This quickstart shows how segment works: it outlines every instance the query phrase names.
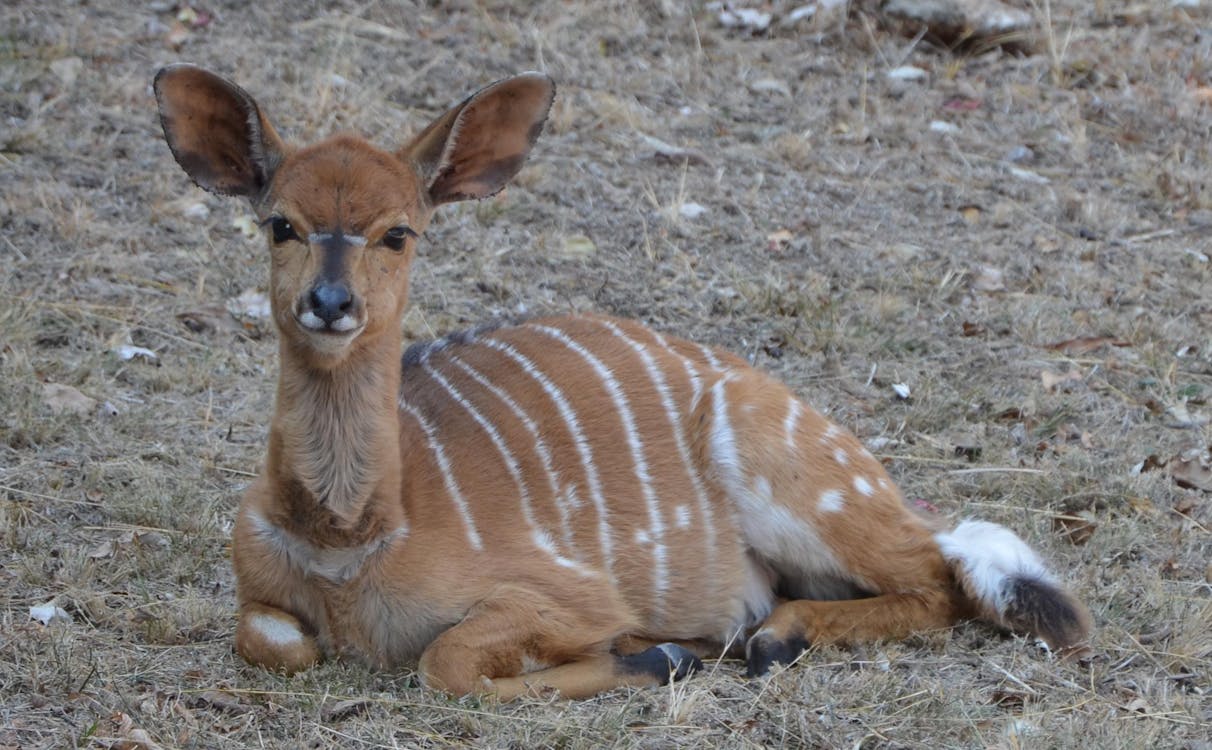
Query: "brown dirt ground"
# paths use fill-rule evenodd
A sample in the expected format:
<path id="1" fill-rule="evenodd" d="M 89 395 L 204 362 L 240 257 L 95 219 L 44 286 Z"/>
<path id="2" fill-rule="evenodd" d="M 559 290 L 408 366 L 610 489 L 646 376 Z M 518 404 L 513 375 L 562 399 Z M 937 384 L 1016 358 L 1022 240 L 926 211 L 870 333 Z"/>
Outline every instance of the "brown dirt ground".
<path id="1" fill-rule="evenodd" d="M 1029 55 L 977 46 L 954 51 L 892 31 L 861 9 L 756 36 L 723 29 L 700 3 L 581 2 L 207 3 L 210 24 L 175 32 L 173 3 L 15 1 L 0 7 L 0 505 L 0 747 L 304 747 L 1206 747 L 1212 726 L 1212 483 L 1180 488 L 1168 467 L 1136 466 L 1208 444 L 1212 366 L 1210 131 L 1212 127 L 1212 8 L 1153 3 L 1056 1 Z M 562 86 L 548 130 L 516 185 L 494 200 L 448 208 L 428 234 L 415 273 L 408 333 L 425 336 L 503 312 L 597 310 L 643 319 L 660 329 L 738 351 L 777 374 L 872 445 L 907 492 L 950 518 L 975 515 L 1009 524 L 1045 554 L 1092 609 L 1098 625 L 1089 662 L 1061 664 L 1027 641 L 975 625 L 851 651 L 819 649 L 768 681 L 747 681 L 734 661 L 667 690 L 618 691 L 583 703 L 452 700 L 418 689 L 411 674 L 379 674 L 338 662 L 289 679 L 247 667 L 232 654 L 233 586 L 226 544 L 237 497 L 260 461 L 276 363 L 273 334 L 255 321 L 233 326 L 224 302 L 266 282 L 265 247 L 232 227 L 249 210 L 191 187 L 163 145 L 148 86 L 156 68 L 177 59 L 199 62 L 242 82 L 296 140 L 353 128 L 388 146 L 473 88 L 520 69 L 547 69 Z M 44 384 L 68 384 L 105 405 L 55 415 Z M 690 164 L 656 158 L 647 136 L 697 152 Z M 28 608 L 54 599 L 70 622 L 32 623 Z M 157 362 L 118 359 L 113 347 L 128 340 L 157 353 Z M 927 71 L 924 82 L 895 82 L 886 72 L 906 63 Z M 678 210 L 691 201 L 708 209 L 692 220 Z"/>

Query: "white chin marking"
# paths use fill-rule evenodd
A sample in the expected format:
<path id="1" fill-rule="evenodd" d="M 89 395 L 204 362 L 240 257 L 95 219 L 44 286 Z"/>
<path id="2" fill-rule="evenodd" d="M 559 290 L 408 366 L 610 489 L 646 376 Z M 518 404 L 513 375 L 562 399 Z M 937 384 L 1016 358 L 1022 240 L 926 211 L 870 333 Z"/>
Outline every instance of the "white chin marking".
<path id="1" fill-rule="evenodd" d="M 305 311 L 297 317 L 298 320 L 303 327 L 313 330 L 321 330 L 326 327 L 323 320 L 310 311 Z"/>

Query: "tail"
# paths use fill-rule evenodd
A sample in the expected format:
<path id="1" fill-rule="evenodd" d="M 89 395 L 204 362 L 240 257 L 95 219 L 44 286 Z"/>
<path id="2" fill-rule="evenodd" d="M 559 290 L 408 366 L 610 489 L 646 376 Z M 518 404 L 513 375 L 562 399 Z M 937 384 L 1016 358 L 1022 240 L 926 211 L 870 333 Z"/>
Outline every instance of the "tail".
<path id="1" fill-rule="evenodd" d="M 1090 632 L 1090 616 L 1085 607 L 1055 581 L 1036 553 L 1011 531 L 994 523 L 969 520 L 961 523 L 952 531 L 934 535 L 944 557 L 952 567 L 963 591 L 974 604 L 981 618 L 1015 631 L 1029 633 L 1043 640 L 1054 651 L 1061 651 L 1081 645 Z"/>

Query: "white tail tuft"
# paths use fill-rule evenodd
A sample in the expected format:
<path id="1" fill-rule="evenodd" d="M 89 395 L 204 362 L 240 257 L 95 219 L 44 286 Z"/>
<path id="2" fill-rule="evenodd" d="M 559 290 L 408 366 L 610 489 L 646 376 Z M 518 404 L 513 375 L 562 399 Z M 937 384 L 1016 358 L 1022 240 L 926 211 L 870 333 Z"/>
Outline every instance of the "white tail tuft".
<path id="1" fill-rule="evenodd" d="M 1043 640 L 1053 649 L 1068 649 L 1079 646 L 1089 632 L 1089 614 L 1071 595 L 1058 585 L 1035 552 L 1011 531 L 997 524 L 970 520 L 962 523 L 953 531 L 936 534 L 935 538 L 945 559 L 950 562 L 964 592 L 977 607 L 981 617 L 1015 631 L 1028 632 Z"/>
<path id="2" fill-rule="evenodd" d="M 999 622 L 1003 621 L 1012 602 L 1015 582 L 1024 579 L 1031 579 L 1050 584 L 1053 579 L 1036 553 L 1009 529 L 990 522 L 969 520 L 961 523 L 951 532 L 937 533 L 935 537 L 944 557 L 952 564 L 966 593 L 978 603 L 987 616 Z"/>

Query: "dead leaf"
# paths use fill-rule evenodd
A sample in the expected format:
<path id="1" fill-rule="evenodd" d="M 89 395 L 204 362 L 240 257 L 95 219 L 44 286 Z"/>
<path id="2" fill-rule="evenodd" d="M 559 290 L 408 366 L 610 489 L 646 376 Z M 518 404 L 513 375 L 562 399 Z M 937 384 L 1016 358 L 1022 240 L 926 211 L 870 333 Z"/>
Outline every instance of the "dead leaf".
<path id="1" fill-rule="evenodd" d="M 254 240 L 260 235 L 260 228 L 256 220 L 251 216 L 245 214 L 239 216 L 232 221 L 232 227 L 241 233 L 246 240 Z"/>
<path id="2" fill-rule="evenodd" d="M 964 321 L 962 324 L 962 336 L 966 337 L 970 337 L 982 335 L 986 332 L 986 328 L 980 324 Z"/>
<path id="3" fill-rule="evenodd" d="M 791 231 L 784 229 L 779 229 L 767 235 L 768 251 L 777 251 L 786 247 L 793 240 L 794 236 Z"/>
<path id="4" fill-rule="evenodd" d="M 179 313 L 176 317 L 185 327 L 196 333 L 211 333 L 218 332 L 245 333 L 245 327 L 238 322 L 224 306 L 217 304 L 210 304 L 195 310 Z"/>
<path id="5" fill-rule="evenodd" d="M 697 150 L 673 145 L 647 134 L 639 133 L 638 136 L 645 145 L 653 149 L 653 157 L 658 161 L 681 164 L 707 165 L 711 163 L 707 157 Z"/>
<path id="6" fill-rule="evenodd" d="M 44 383 L 43 388 L 43 401 L 54 414 L 72 414 L 80 416 L 85 416 L 93 412 L 97 405 L 97 400 L 87 396 L 72 386 L 54 383 Z"/>
<path id="7" fill-rule="evenodd" d="M 1179 428 L 1183 429 L 1201 427 L 1209 422 L 1209 417 L 1203 414 L 1193 413 L 1188 409 L 1186 401 L 1179 401 L 1166 407 L 1166 412 L 1170 419 L 1167 423 L 1167 427 Z"/>
<path id="8" fill-rule="evenodd" d="M 1129 506 L 1137 513 L 1141 515 L 1155 515 L 1156 509 L 1152 501 L 1147 498 L 1138 496 L 1129 496 L 1127 499 Z"/>
<path id="9" fill-rule="evenodd" d="M 29 612 L 30 618 L 39 622 L 43 625 L 48 625 L 52 622 L 57 621 L 71 622 L 71 615 L 63 608 L 56 606 L 53 600 L 44 604 L 30 607 Z"/>
<path id="10" fill-rule="evenodd" d="M 1049 392 L 1054 392 L 1060 385 L 1071 382 L 1080 381 L 1084 378 L 1078 370 L 1072 370 L 1065 373 L 1056 373 L 1044 370 L 1040 374 L 1042 383 L 1044 388 Z"/>
<path id="11" fill-rule="evenodd" d="M 322 720 L 326 723 L 332 723 L 342 721 L 356 715 L 365 713 L 370 705 L 370 701 L 363 699 L 349 699 L 325 704 L 321 713 Z"/>
<path id="12" fill-rule="evenodd" d="M 957 112 L 970 112 L 981 108 L 982 104 L 982 100 L 962 97 L 958 97 L 947 100 L 943 103 L 942 108 L 944 111 Z"/>
<path id="13" fill-rule="evenodd" d="M 1072 544 L 1080 546 L 1088 542 L 1095 532 L 1099 524 L 1092 511 L 1082 511 L 1053 516 L 1053 528 Z"/>
<path id="14" fill-rule="evenodd" d="M 226 306 L 229 312 L 239 320 L 250 319 L 254 321 L 268 319 L 272 313 L 271 303 L 266 293 L 255 289 L 246 289 L 238 296 L 227 300 Z"/>
<path id="15" fill-rule="evenodd" d="M 90 551 L 87 556 L 91 559 L 103 559 L 113 557 L 117 548 L 115 540 L 110 539 L 99 544 Z"/>
<path id="16" fill-rule="evenodd" d="M 1184 488 L 1201 490 L 1205 492 L 1212 492 L 1212 455 L 1209 448 L 1187 450 L 1172 459 L 1170 463 L 1170 470 L 1175 483 Z"/>
<path id="17" fill-rule="evenodd" d="M 1130 470 L 1130 474 L 1134 476 L 1165 467 L 1168 462 L 1162 459 L 1156 454 L 1151 454 Z"/>
<path id="18" fill-rule="evenodd" d="M 961 206 L 958 209 L 965 223 L 971 226 L 976 224 L 980 221 L 983 211 L 981 206 L 973 204 Z"/>
<path id="19" fill-rule="evenodd" d="M 160 750 L 161 746 L 154 742 L 146 731 L 136 726 L 130 716 L 122 712 L 117 712 L 110 717 L 115 726 L 115 731 L 118 741 L 108 745 L 113 750 Z"/>
<path id="20" fill-rule="evenodd" d="M 1045 345 L 1044 348 L 1065 353 L 1072 356 L 1087 354 L 1104 346 L 1123 347 L 1128 347 L 1132 346 L 1131 342 L 1126 340 L 1112 337 L 1079 337 Z"/>
<path id="21" fill-rule="evenodd" d="M 1138 697 L 1121 707 L 1123 710 L 1135 713 L 1150 713 L 1151 709 L 1150 705 L 1143 697 Z"/>
<path id="22" fill-rule="evenodd" d="M 563 238 L 562 256 L 571 259 L 578 259 L 585 258 L 595 253 L 597 249 L 593 241 L 587 236 L 580 234 L 568 235 Z"/>
<path id="23" fill-rule="evenodd" d="M 974 275 L 973 280 L 973 289 L 984 292 L 997 292 L 1006 290 L 1003 273 L 1001 270 L 990 266 L 980 266 Z"/>
<path id="24" fill-rule="evenodd" d="M 211 707 L 228 713 L 239 714 L 247 713 L 251 708 L 238 697 L 220 690 L 208 690 L 199 694 L 196 699 L 196 703 Z"/>

